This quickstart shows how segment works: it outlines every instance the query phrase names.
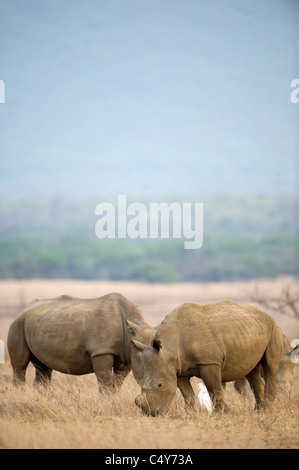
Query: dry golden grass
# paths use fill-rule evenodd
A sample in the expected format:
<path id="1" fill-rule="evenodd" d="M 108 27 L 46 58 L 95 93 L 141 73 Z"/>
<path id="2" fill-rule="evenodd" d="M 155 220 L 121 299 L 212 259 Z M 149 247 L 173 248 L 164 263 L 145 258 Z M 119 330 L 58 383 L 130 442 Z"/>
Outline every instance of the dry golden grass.
<path id="1" fill-rule="evenodd" d="M 229 448 L 299 448 L 299 366 L 296 366 L 295 386 L 291 393 L 280 394 L 271 409 L 259 412 L 253 411 L 253 398 L 251 392 L 245 397 L 238 395 L 231 384 L 226 385 L 225 398 L 230 407 L 230 413 L 209 415 L 198 406 L 194 412 L 187 412 L 179 391 L 168 412 L 156 418 L 141 416 L 140 411 L 134 404 L 134 399 L 140 390 L 131 373 L 126 379 L 121 390 L 116 394 L 99 394 L 94 374 L 78 377 L 64 375 L 54 371 L 51 386 L 46 389 L 33 388 L 34 367 L 28 366 L 25 388 L 13 388 L 11 367 L 8 361 L 0 366 L 0 448 L 9 449 L 33 448 L 40 449 L 49 448 L 156 449 Z M 123 283 L 84 283 L 35 281 L 20 283 L 0 283 L 0 305 L 16 305 L 20 299 L 26 302 L 35 297 L 44 297 L 67 293 L 84 297 L 99 296 L 112 291 L 121 292 L 142 308 L 145 317 L 151 324 L 156 324 L 175 306 L 184 301 L 203 301 L 226 297 L 234 300 L 247 301 L 246 296 L 254 284 L 235 283 L 201 285 L 151 286 Z M 17 312 L 5 316 L 3 308 L 0 320 L 0 338 L 5 340 L 8 326 Z M 290 338 L 299 337 L 298 322 L 281 317 L 280 324 L 291 331 Z M 279 296 L 281 281 L 264 281 L 266 286 Z M 193 386 L 199 379 L 192 378 Z"/>
<path id="2" fill-rule="evenodd" d="M 28 367 L 28 380 L 25 388 L 13 388 L 11 381 L 11 368 L 8 363 L 0 367 L 0 448 L 20 449 L 25 448 L 78 448 L 127 449 L 150 448 L 154 449 L 229 448 L 299 448 L 299 399 L 298 390 L 299 378 L 297 373 L 295 388 L 291 395 L 281 393 L 270 410 L 258 412 L 253 410 L 253 398 L 250 392 L 247 397 L 239 396 L 230 383 L 226 391 L 226 400 L 230 407 L 230 413 L 209 415 L 197 405 L 195 412 L 187 412 L 179 392 L 168 411 L 162 416 L 154 418 L 141 416 L 140 411 L 134 404 L 134 398 L 140 389 L 131 374 L 126 379 L 121 390 L 115 394 L 99 394 L 94 376 L 74 377 L 53 373 L 53 381 L 48 389 L 37 389 L 33 387 L 33 367 Z M 197 383 L 194 377 L 193 384 Z"/>

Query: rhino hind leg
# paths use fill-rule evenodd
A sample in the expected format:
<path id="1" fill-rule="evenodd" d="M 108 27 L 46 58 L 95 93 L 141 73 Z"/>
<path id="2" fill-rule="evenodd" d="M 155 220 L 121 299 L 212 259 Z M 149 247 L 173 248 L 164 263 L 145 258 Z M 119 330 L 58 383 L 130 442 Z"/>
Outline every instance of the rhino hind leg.
<path id="1" fill-rule="evenodd" d="M 29 362 L 28 360 L 28 363 L 21 368 L 19 366 L 15 367 L 13 365 L 13 383 L 16 387 L 25 383 L 25 377 L 27 366 Z"/>
<path id="2" fill-rule="evenodd" d="M 22 318 L 19 318 L 11 324 L 8 334 L 7 341 L 7 345 L 9 353 L 11 363 L 13 370 L 13 384 L 17 386 L 25 383 L 25 376 L 27 367 L 30 361 L 30 350 L 28 346 L 25 338 Z"/>
<path id="3" fill-rule="evenodd" d="M 253 370 L 246 375 L 246 377 L 249 383 L 254 395 L 256 403 L 255 409 L 259 410 L 260 409 L 264 407 L 264 382 L 261 376 L 261 364 L 258 364 Z"/>
<path id="4" fill-rule="evenodd" d="M 274 328 L 271 338 L 262 359 L 263 372 L 265 381 L 265 402 L 267 406 L 275 399 L 276 393 L 276 387 L 277 375 L 281 358 L 283 350 L 282 334 L 280 328 Z"/>
<path id="5" fill-rule="evenodd" d="M 265 391 L 264 396 L 266 405 L 268 405 L 275 399 L 276 393 L 276 384 L 278 368 L 278 365 L 273 364 L 267 360 L 265 356 L 262 361 L 263 369 L 263 373 L 265 381 Z"/>

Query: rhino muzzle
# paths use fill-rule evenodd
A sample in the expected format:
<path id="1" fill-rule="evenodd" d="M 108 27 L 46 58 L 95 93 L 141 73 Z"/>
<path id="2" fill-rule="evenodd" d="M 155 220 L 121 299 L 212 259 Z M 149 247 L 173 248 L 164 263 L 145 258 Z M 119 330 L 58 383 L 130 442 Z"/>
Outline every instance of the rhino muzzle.
<path id="1" fill-rule="evenodd" d="M 141 394 L 137 396 L 136 396 L 134 401 L 137 406 L 142 409 L 142 414 L 149 416 L 153 416 L 153 417 L 157 415 L 157 412 L 151 409 L 149 405 L 145 395 Z"/>

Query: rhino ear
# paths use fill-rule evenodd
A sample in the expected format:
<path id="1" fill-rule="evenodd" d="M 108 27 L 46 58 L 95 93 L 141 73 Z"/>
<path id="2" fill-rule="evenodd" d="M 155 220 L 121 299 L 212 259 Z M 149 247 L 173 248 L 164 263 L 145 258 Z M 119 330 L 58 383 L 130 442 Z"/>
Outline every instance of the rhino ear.
<path id="1" fill-rule="evenodd" d="M 132 336 L 134 336 L 138 333 L 139 329 L 139 326 L 133 322 L 128 320 L 127 318 L 126 321 L 128 329 L 130 329 L 133 334 Z"/>
<path id="2" fill-rule="evenodd" d="M 154 349 L 155 350 L 158 352 L 160 351 L 161 347 L 162 347 L 161 342 L 158 338 L 154 338 L 151 344 L 152 344 L 152 346 Z"/>
<path id="3" fill-rule="evenodd" d="M 138 350 L 142 352 L 146 347 L 146 345 L 136 340 L 132 339 L 131 342 L 132 340 L 132 345 L 135 345 Z"/>

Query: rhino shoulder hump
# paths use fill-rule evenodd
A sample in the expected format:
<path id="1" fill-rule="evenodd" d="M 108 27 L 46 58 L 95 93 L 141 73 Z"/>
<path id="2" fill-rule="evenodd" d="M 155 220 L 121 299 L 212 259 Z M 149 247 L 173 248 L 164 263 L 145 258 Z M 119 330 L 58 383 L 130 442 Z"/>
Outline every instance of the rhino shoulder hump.
<path id="1" fill-rule="evenodd" d="M 54 299 L 54 300 L 61 301 L 67 301 L 76 299 L 76 298 L 70 295 L 66 294 L 63 294 L 55 298 Z"/>

